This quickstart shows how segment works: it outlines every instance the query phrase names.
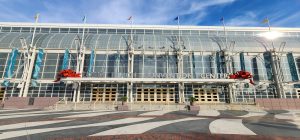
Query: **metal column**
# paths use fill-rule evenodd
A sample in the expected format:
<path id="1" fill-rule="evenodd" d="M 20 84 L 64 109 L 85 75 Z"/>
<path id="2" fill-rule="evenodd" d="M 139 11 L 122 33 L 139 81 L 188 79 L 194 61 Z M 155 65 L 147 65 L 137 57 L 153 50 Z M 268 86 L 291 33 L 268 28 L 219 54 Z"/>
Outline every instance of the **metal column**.
<path id="1" fill-rule="evenodd" d="M 31 80 L 32 75 L 35 61 L 36 55 L 36 45 L 35 47 L 34 42 L 36 31 L 36 25 L 34 28 L 33 34 L 32 36 L 30 45 L 27 50 L 28 56 L 27 62 L 26 66 L 23 68 L 27 68 L 23 70 L 27 72 L 23 73 L 25 74 L 24 79 L 26 79 L 26 81 L 22 81 L 24 83 L 25 82 L 25 87 L 24 84 L 22 84 L 22 90 L 24 87 L 23 96 L 23 97 L 27 97 Z M 38 13 L 35 17 L 35 24 L 37 24 L 39 19 L 39 15 Z M 27 65 L 29 64 L 29 66 Z"/>
<path id="2" fill-rule="evenodd" d="M 131 35 L 129 40 L 128 41 L 128 76 L 127 74 L 128 78 L 133 78 L 133 70 L 134 62 L 133 64 L 134 58 L 134 53 L 133 40 L 133 36 Z M 133 99 L 133 84 L 134 83 L 130 82 L 128 83 L 127 84 L 127 95 L 125 96 L 130 97 L 126 100 L 129 100 L 131 102 L 135 101 Z"/>
<path id="3" fill-rule="evenodd" d="M 77 44 L 80 46 L 77 48 L 77 60 L 76 73 L 80 73 L 81 74 L 80 76 L 82 77 L 84 67 L 85 53 L 86 49 L 84 45 L 84 41 L 85 39 L 84 34 L 85 30 L 83 28 L 83 35 L 81 39 L 81 41 L 80 43 L 78 39 L 77 42 L 78 40 Z M 75 90 L 74 93 L 73 98 L 73 102 L 79 102 L 80 100 L 80 94 L 81 82 L 77 82 L 79 83 L 72 83 L 76 85 L 74 86 L 73 86 Z"/>
<path id="4" fill-rule="evenodd" d="M 179 50 L 177 52 L 177 62 L 178 64 L 177 63 L 178 69 L 178 78 L 180 79 L 184 78 L 183 75 L 183 54 L 180 43 L 179 44 L 179 48 L 178 48 Z M 179 103 L 181 103 L 185 102 L 184 91 L 184 84 L 185 83 L 181 82 L 179 84 Z"/>
<path id="5" fill-rule="evenodd" d="M 283 90 L 282 79 L 278 78 L 281 76 L 279 74 L 281 73 L 280 64 L 278 57 L 276 53 L 275 49 L 271 51 L 268 52 L 271 54 L 271 55 L 270 59 L 272 68 L 273 78 L 274 83 L 278 97 L 282 98 L 286 98 L 285 97 Z"/>

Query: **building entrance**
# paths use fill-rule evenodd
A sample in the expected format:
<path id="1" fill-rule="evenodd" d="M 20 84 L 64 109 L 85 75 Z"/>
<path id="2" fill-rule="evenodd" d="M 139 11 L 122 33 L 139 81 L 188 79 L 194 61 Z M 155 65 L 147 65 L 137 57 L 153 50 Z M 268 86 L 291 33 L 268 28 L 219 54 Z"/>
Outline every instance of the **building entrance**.
<path id="1" fill-rule="evenodd" d="M 296 91 L 297 98 L 300 98 L 300 88 L 297 88 Z"/>
<path id="2" fill-rule="evenodd" d="M 136 93 L 136 101 L 139 102 L 153 102 L 157 103 L 164 102 L 175 102 L 175 88 L 137 88 Z"/>
<path id="3" fill-rule="evenodd" d="M 5 88 L 1 88 L 0 86 L 0 102 L 3 101 L 4 96 Z"/>
<path id="4" fill-rule="evenodd" d="M 108 88 L 93 88 L 92 93 L 92 101 L 104 101 L 102 102 L 106 101 L 109 102 L 118 100 L 117 99 L 117 89 L 115 88 L 110 87 Z"/>
<path id="5" fill-rule="evenodd" d="M 218 103 L 219 101 L 219 97 L 217 88 L 194 88 L 193 91 L 193 95 L 196 99 L 196 102 L 201 103 Z"/>

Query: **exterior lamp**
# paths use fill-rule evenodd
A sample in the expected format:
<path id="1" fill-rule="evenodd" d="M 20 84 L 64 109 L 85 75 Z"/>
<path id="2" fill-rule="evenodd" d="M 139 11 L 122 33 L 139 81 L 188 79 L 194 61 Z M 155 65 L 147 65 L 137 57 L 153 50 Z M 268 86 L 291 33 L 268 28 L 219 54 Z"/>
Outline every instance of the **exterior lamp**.
<path id="1" fill-rule="evenodd" d="M 274 31 L 269 31 L 267 32 L 266 32 L 258 34 L 258 36 L 263 37 L 269 40 L 273 40 L 283 36 L 284 35 L 280 32 Z"/>

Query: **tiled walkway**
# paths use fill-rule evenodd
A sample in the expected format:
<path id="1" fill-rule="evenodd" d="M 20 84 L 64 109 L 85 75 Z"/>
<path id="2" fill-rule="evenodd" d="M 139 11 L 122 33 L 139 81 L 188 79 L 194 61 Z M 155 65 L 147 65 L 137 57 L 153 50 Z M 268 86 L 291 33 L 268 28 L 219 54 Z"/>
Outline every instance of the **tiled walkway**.
<path id="1" fill-rule="evenodd" d="M 116 139 L 133 139 L 139 135 L 141 139 L 145 136 L 151 139 L 161 134 L 176 136 L 174 139 L 182 137 L 191 138 L 195 136 L 201 137 L 216 137 L 224 136 L 225 139 L 227 134 L 237 137 L 247 136 L 247 138 L 281 138 L 279 137 L 300 139 L 300 131 L 299 112 L 295 111 L 287 111 L 285 110 L 268 112 L 266 111 L 254 112 L 227 110 L 202 110 L 198 112 L 180 111 L 107 111 L 103 110 L 95 111 L 52 111 L 30 110 L 17 110 L 13 111 L 7 110 L 0 110 L 0 139 L 35 139 L 37 140 L 42 139 L 77 138 L 100 138 L 111 138 L 116 137 Z"/>

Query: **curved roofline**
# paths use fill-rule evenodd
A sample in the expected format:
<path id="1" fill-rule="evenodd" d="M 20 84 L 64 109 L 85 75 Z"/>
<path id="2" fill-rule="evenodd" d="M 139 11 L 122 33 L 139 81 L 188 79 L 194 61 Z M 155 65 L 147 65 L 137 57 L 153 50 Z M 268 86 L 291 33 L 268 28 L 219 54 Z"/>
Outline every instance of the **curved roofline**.
<path id="1" fill-rule="evenodd" d="M 52 28 L 85 28 L 114 29 L 132 29 L 130 28 L 137 29 L 147 29 L 166 30 L 178 30 L 178 26 L 176 25 L 139 25 L 121 24 L 97 24 L 67 23 L 37 23 L 37 27 Z M 223 26 L 196 26 L 180 25 L 180 30 L 207 30 L 216 31 L 223 30 Z M 242 27 L 226 26 L 227 31 L 268 31 L 268 27 Z M 22 26 L 23 27 L 34 27 L 36 23 L 22 22 L 0 22 L 0 27 L 5 26 L 18 27 Z M 278 27 L 271 27 L 271 29 L 275 31 L 288 32 L 300 32 L 300 28 L 296 28 Z"/>

